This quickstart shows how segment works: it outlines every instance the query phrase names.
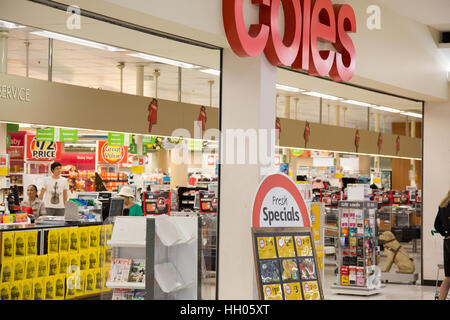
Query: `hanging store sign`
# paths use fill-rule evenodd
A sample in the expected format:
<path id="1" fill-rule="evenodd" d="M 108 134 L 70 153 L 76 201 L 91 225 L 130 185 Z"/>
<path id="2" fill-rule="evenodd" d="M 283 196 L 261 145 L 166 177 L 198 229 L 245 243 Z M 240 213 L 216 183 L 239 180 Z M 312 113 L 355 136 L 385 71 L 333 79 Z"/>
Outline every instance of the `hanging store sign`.
<path id="1" fill-rule="evenodd" d="M 26 135 L 26 152 L 28 161 L 53 161 L 61 159 L 62 149 L 62 143 L 53 141 L 37 141 L 36 136 L 34 135 Z"/>
<path id="2" fill-rule="evenodd" d="M 9 155 L 7 154 L 0 154 L 0 176 L 4 176 L 8 175 L 9 161 Z"/>
<path id="3" fill-rule="evenodd" d="M 262 180 L 258 188 L 253 202 L 252 213 L 252 227 L 311 227 L 311 224 L 307 207 L 298 187 L 289 176 L 281 173 L 276 173 L 267 176 Z"/>
<path id="4" fill-rule="evenodd" d="M 353 8 L 348 5 L 333 5 L 331 0 L 272 0 L 252 1 L 254 5 L 260 5 L 259 18 L 259 23 L 251 25 L 248 32 L 244 19 L 243 0 L 222 0 L 222 7 L 225 32 L 229 43 L 234 52 L 241 57 L 252 57 L 259 56 L 263 51 L 271 64 L 275 66 L 290 66 L 294 69 L 302 69 L 315 76 L 329 76 L 335 81 L 349 81 L 354 74 L 356 61 L 356 51 L 352 40 L 348 34 L 356 32 L 356 18 Z M 284 38 L 281 37 L 278 18 L 281 4 L 283 4 L 285 23 Z M 319 42 L 328 42 L 334 46 L 335 51 L 319 49 Z"/>
<path id="5" fill-rule="evenodd" d="M 98 163 L 115 164 L 126 164 L 128 161 L 128 147 L 122 146 L 110 146 L 107 141 L 98 141 Z"/>
<path id="6" fill-rule="evenodd" d="M 47 127 L 49 128 L 37 129 L 36 130 L 36 138 L 35 136 L 36 141 L 49 141 L 49 142 L 57 140 L 55 138 L 55 128 L 53 127 Z"/>
<path id="7" fill-rule="evenodd" d="M 66 129 L 60 128 L 59 131 L 59 138 L 58 140 L 62 142 L 76 143 L 78 140 L 78 130 L 76 129 Z"/>

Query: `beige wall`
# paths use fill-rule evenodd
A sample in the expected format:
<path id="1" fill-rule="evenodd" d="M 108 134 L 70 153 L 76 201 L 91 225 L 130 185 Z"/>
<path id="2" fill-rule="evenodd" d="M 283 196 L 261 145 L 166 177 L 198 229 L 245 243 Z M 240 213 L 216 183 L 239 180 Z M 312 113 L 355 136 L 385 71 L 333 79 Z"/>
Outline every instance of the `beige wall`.
<path id="1" fill-rule="evenodd" d="M 425 107 L 424 130 L 424 147 L 423 170 L 423 203 L 424 207 L 423 212 L 423 271 L 425 280 L 434 280 L 436 276 L 437 264 L 443 262 L 442 251 L 442 238 L 439 234 L 432 237 L 430 231 L 434 229 L 434 222 L 438 209 L 439 204 L 450 188 L 450 102 L 444 103 L 427 103 Z"/>

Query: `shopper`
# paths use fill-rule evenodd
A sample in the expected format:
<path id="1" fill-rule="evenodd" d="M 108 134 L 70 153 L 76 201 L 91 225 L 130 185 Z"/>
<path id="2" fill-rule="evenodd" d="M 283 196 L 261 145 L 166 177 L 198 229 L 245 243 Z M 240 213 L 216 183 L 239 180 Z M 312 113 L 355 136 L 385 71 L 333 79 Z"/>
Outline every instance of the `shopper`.
<path id="1" fill-rule="evenodd" d="M 120 196 L 124 198 L 124 210 L 123 215 L 126 216 L 143 216 L 143 212 L 141 206 L 135 202 L 135 197 L 133 194 L 132 188 L 127 186 L 124 186 L 119 193 L 119 197 Z"/>
<path id="2" fill-rule="evenodd" d="M 436 217 L 434 226 L 437 231 L 444 237 L 444 268 L 445 276 L 444 280 L 441 285 L 440 289 L 439 300 L 446 300 L 450 287 L 450 189 L 448 194 L 442 201 L 439 207 L 438 213 Z"/>
<path id="3" fill-rule="evenodd" d="M 46 215 L 46 211 L 45 207 L 44 202 L 39 199 L 37 195 L 38 191 L 36 186 L 32 184 L 27 187 L 27 199 L 22 200 L 21 207 L 23 211 L 25 207 L 30 208 L 32 208 L 33 215 L 34 219 L 36 219 L 40 216 L 44 216 Z"/>
<path id="4" fill-rule="evenodd" d="M 51 164 L 51 171 L 52 175 L 44 180 L 44 183 L 39 196 L 39 200 L 44 200 L 47 215 L 52 216 L 64 216 L 65 210 L 65 205 L 68 199 L 68 195 L 69 185 L 67 179 L 61 176 L 61 165 L 58 161 Z"/>

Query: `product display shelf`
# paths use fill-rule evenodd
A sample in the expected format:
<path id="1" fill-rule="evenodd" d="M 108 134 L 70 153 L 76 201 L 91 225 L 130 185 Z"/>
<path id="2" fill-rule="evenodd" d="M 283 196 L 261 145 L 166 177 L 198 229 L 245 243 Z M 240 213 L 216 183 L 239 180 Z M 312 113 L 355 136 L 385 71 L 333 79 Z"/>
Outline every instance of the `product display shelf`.
<path id="1" fill-rule="evenodd" d="M 338 257 L 339 267 L 336 282 L 332 287 L 333 293 L 338 294 L 361 295 L 367 296 L 380 293 L 381 287 L 381 282 L 380 280 L 381 272 L 379 268 L 376 264 L 377 246 L 377 230 L 376 215 L 377 203 L 373 201 L 339 201 L 339 225 Z"/>

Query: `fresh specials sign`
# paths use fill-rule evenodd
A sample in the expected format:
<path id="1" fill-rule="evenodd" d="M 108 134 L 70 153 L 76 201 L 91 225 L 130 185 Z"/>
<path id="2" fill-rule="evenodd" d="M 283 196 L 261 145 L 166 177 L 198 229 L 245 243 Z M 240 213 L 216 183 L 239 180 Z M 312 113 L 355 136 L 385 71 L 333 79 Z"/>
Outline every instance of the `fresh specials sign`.
<path id="1" fill-rule="evenodd" d="M 252 211 L 252 227 L 310 227 L 311 225 L 307 208 L 303 198 L 296 184 L 286 175 L 282 173 L 276 173 L 265 177 L 261 182 L 257 190 L 254 201 Z"/>

